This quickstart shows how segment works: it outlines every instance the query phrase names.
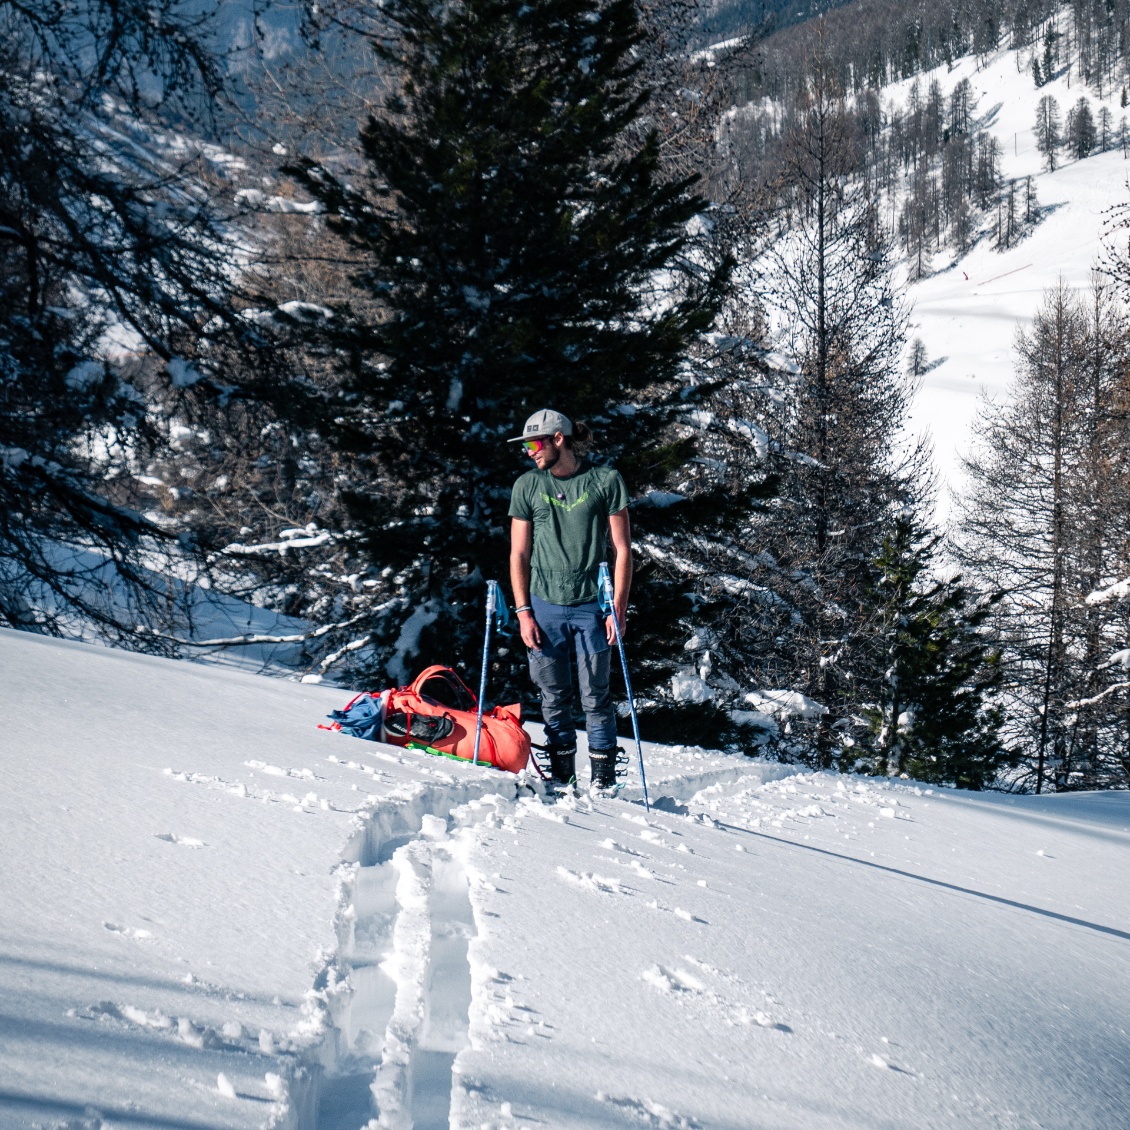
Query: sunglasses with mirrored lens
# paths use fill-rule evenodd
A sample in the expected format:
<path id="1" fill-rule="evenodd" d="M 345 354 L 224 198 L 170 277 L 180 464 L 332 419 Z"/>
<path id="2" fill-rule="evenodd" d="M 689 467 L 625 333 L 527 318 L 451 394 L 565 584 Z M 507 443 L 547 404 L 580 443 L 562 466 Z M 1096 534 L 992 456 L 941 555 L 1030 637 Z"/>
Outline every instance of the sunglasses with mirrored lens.
<path id="1" fill-rule="evenodd" d="M 533 455 L 541 451 L 545 446 L 545 441 L 541 439 L 531 439 L 523 442 L 522 446 L 527 454 Z"/>

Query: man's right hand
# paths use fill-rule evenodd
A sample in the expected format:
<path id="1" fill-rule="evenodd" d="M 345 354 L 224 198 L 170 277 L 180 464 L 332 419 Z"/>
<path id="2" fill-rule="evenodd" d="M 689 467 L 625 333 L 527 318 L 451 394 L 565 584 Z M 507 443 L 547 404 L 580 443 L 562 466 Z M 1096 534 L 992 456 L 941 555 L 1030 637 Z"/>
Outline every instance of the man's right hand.
<path id="1" fill-rule="evenodd" d="M 529 649 L 540 650 L 542 645 L 542 636 L 533 613 L 529 610 L 518 613 L 520 632 L 523 642 Z"/>

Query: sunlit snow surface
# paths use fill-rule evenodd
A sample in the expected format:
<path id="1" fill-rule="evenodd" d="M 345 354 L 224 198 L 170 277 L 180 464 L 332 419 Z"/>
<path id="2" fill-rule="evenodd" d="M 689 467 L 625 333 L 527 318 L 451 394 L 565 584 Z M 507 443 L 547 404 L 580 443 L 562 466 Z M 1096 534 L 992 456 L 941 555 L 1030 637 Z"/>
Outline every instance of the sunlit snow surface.
<path id="1" fill-rule="evenodd" d="M 0 631 L 4 715 L 0 830 L 5 866 L 0 915 L 0 1126 L 205 1128 L 273 1125 L 338 1130 L 378 1127 L 969 1127 L 1114 1128 L 1130 1124 L 1130 882 L 1130 796 L 1117 793 L 1024 799 L 824 775 L 686 748 L 646 747 L 654 809 L 644 813 L 634 769 L 624 798 L 548 802 L 512 777 L 316 730 L 343 692 Z"/>
<path id="2" fill-rule="evenodd" d="M 1103 254 L 1103 239 L 1110 227 L 1113 207 L 1130 203 L 1127 181 L 1128 164 L 1119 148 L 1078 161 L 1061 156 L 1064 163 L 1053 173 L 1046 172 L 1033 135 L 1039 98 L 1049 94 L 1058 101 L 1062 121 L 1081 95 L 1089 100 L 1096 122 L 1101 105 L 1110 109 L 1115 132 L 1127 111 L 1119 107 L 1120 87 L 1099 100 L 1093 89 L 1080 85 L 1076 71 L 1036 89 L 1030 70 L 1030 51 L 1002 51 L 979 62 L 974 56 L 919 77 L 922 98 L 935 77 L 947 97 L 960 80 L 969 79 L 975 104 L 972 128 L 990 132 L 1002 146 L 1002 174 L 1006 180 L 1033 175 L 1044 219 L 1029 235 L 1003 253 L 995 251 L 995 237 L 986 235 L 956 263 L 948 251 L 934 258 L 932 274 L 909 288 L 913 308 L 910 338 L 921 337 L 930 363 L 941 362 L 927 373 L 911 414 L 911 431 L 931 436 L 943 488 L 938 499 L 940 516 L 953 515 L 946 487 L 962 488 L 959 454 L 969 451 L 970 433 L 981 392 L 999 400 L 1012 380 L 1016 328 L 1029 327 L 1046 291 L 1062 278 L 1070 287 L 1086 291 Z M 908 80 L 883 89 L 882 99 L 905 107 L 911 84 Z M 1023 181 L 1018 186 L 1018 203 L 1023 210 Z"/>

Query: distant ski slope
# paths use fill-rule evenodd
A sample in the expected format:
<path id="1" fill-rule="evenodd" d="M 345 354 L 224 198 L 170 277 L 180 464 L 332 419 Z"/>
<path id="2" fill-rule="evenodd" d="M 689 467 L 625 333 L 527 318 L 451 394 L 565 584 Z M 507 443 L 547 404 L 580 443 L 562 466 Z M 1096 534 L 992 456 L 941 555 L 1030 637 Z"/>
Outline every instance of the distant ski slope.
<path id="1" fill-rule="evenodd" d="M 1116 127 L 1127 111 L 1119 106 L 1119 90 L 1102 100 L 1065 74 L 1037 90 L 1028 65 L 1030 52 L 1002 50 L 980 66 L 976 57 L 967 57 L 918 77 L 923 94 L 936 76 L 946 97 L 961 79 L 969 78 L 977 101 L 973 127 L 991 132 L 1001 144 L 1004 178 L 1035 176 L 1039 204 L 1049 212 L 1031 235 L 1000 254 L 984 239 L 963 257 L 937 256 L 934 274 L 909 288 L 914 309 L 911 338 L 921 337 L 931 362 L 942 362 L 927 373 L 912 411 L 911 428 L 931 437 L 943 487 L 938 507 L 943 517 L 951 511 L 945 487 L 961 488 L 960 454 L 967 449 L 980 395 L 1001 398 L 1009 388 L 1015 359 L 1014 344 L 1017 329 L 1028 326 L 1041 303 L 1043 293 L 1062 279 L 1073 288 L 1086 289 L 1102 255 L 1103 236 L 1113 206 L 1130 203 L 1126 177 L 1130 167 L 1119 149 L 1078 161 L 1068 159 L 1053 173 L 1045 172 L 1034 138 L 1037 102 L 1046 94 L 1057 98 L 1063 118 L 1080 96 L 1088 97 L 1097 120 L 1100 105 L 1109 107 Z M 907 81 L 883 89 L 883 99 L 904 105 L 912 83 Z"/>
<path id="2" fill-rule="evenodd" d="M 1 630 L 0 847 L 6 865 L 0 919 L 0 1127 L 345 1130 L 416 1127 L 825 1128 L 1035 1127 L 1051 1130 L 1114 1130 L 1130 1114 L 1130 884 L 1130 796 L 1124 793 L 1039 797 L 986 796 L 825 774 L 684 747 L 645 747 L 654 809 L 645 813 L 633 775 L 624 799 L 549 803 L 513 777 L 314 729 L 346 693 Z"/>

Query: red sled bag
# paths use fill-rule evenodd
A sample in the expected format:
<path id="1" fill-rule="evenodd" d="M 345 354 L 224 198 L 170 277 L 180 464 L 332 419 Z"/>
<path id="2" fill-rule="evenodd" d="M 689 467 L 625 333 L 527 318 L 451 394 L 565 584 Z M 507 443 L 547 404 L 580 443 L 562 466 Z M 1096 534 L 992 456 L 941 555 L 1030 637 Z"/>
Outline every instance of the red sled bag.
<path id="1" fill-rule="evenodd" d="M 451 668 L 435 664 L 421 672 L 410 686 L 369 694 L 358 695 L 344 710 L 332 713 L 333 725 L 323 728 L 336 730 L 402 747 L 427 749 L 440 754 L 468 760 L 473 760 L 477 712 L 477 698 Z M 531 749 L 530 739 L 522 727 L 520 703 L 495 708 L 484 713 L 478 761 L 515 774 L 528 766 Z M 353 714 L 359 711 L 365 716 L 354 720 Z"/>
<path id="2" fill-rule="evenodd" d="M 436 664 L 421 672 L 409 687 L 392 690 L 385 701 L 383 741 L 402 746 L 425 744 L 439 752 L 471 761 L 474 754 L 477 702 L 475 695 L 451 668 Z M 520 704 L 495 707 L 484 714 L 478 761 L 509 772 L 519 772 L 527 766 L 531 750 L 530 739 L 522 727 Z M 411 722 L 413 716 L 449 719 L 452 724 L 449 734 L 428 740 L 415 737 Z M 393 716 L 401 713 L 407 716 L 407 722 L 388 728 Z"/>

